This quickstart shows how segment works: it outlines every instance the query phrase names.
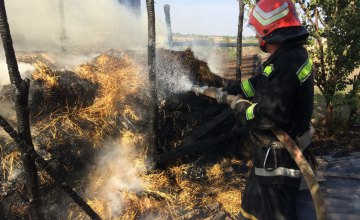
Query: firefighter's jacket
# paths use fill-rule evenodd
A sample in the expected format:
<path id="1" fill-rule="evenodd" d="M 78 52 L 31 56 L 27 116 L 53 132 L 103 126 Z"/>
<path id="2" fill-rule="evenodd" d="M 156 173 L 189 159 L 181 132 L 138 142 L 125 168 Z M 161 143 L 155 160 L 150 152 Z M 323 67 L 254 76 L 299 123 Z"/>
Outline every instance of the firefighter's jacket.
<path id="1" fill-rule="evenodd" d="M 275 53 L 271 55 L 263 65 L 263 69 L 262 73 L 241 82 L 241 86 L 225 88 L 232 95 L 240 94 L 245 98 L 250 100 L 253 104 L 242 102 L 237 103 L 234 110 L 235 114 L 249 129 L 253 142 L 259 147 L 256 147 L 254 160 L 255 174 L 259 177 L 260 181 L 271 184 L 276 183 L 283 183 L 287 184 L 298 183 L 301 176 L 299 169 L 285 148 L 279 149 L 282 145 L 271 132 L 271 128 L 280 128 L 287 132 L 294 140 L 309 129 L 313 108 L 314 86 L 313 72 L 312 62 L 307 52 L 301 43 L 297 42 L 279 48 Z"/>

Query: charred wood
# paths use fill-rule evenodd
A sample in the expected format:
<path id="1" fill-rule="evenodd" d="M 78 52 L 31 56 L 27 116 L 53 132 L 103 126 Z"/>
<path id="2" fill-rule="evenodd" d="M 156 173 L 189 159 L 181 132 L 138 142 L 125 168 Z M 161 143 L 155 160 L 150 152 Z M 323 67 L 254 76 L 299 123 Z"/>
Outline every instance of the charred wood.
<path id="1" fill-rule="evenodd" d="M 226 119 L 231 115 L 233 114 L 233 112 L 231 108 L 227 108 L 214 118 L 204 125 L 200 127 L 196 130 L 190 135 L 184 138 L 182 142 L 182 145 L 185 145 L 190 144 L 195 141 L 201 138 L 217 125 Z"/>
<path id="2" fill-rule="evenodd" d="M 237 57 L 236 74 L 236 80 L 237 82 L 241 81 L 242 57 L 242 39 L 243 27 L 244 13 L 244 9 L 245 5 L 243 0 L 239 0 L 239 10 L 238 27 L 237 42 L 236 53 Z"/>
<path id="3" fill-rule="evenodd" d="M 159 111 L 158 102 L 158 98 L 156 84 L 156 38 L 155 21 L 155 17 L 154 0 L 147 0 L 146 3 L 147 7 L 148 19 L 148 62 L 150 85 L 150 101 L 149 105 L 150 113 L 148 127 L 148 131 L 149 145 L 147 151 L 147 160 L 149 165 L 148 169 L 152 169 L 156 166 L 157 150 L 157 146 L 159 142 L 158 139 L 159 135 L 158 126 L 158 109 Z"/>
<path id="4" fill-rule="evenodd" d="M 65 23 L 64 3 L 64 1 L 63 0 L 59 0 L 59 4 L 60 18 L 61 36 L 60 35 L 61 47 L 61 52 L 64 53 L 67 51 L 65 43 L 66 43 L 67 36 L 66 32 Z"/>
<path id="5" fill-rule="evenodd" d="M 164 154 L 159 155 L 158 160 L 159 163 L 162 163 L 175 160 L 185 156 L 189 154 L 195 153 L 206 149 L 207 148 L 221 143 L 232 138 L 237 134 L 233 133 L 225 133 L 227 134 L 222 134 L 205 140 L 201 140 L 197 142 L 182 146 L 170 152 L 162 153 Z"/>

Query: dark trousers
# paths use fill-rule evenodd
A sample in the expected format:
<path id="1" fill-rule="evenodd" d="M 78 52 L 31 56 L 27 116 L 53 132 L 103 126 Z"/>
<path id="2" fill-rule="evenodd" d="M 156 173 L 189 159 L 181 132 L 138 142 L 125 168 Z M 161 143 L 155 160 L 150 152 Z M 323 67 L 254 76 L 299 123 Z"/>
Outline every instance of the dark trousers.
<path id="1" fill-rule="evenodd" d="M 299 186 L 280 184 L 268 184 L 260 183 L 254 173 L 253 169 L 247 181 L 247 183 L 243 195 L 242 200 L 241 211 L 238 219 L 245 219 L 274 220 L 296 220 L 296 205 L 295 207 L 296 198 L 299 188 Z"/>

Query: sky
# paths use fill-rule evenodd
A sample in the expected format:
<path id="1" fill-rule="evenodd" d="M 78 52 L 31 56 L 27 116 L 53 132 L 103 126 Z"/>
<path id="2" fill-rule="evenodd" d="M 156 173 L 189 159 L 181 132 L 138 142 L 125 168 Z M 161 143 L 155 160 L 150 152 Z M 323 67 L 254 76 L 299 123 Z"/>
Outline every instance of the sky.
<path id="1" fill-rule="evenodd" d="M 236 0 L 163 0 L 155 0 L 155 14 L 158 19 L 165 22 L 165 17 L 163 7 L 166 3 L 170 5 L 170 11 L 172 30 L 173 33 L 190 34 L 213 35 L 228 36 L 237 36 L 239 8 L 238 1 Z M 244 27 L 243 36 L 253 36 L 255 35 L 250 29 L 246 27 L 247 21 L 247 13 L 245 13 Z M 145 3 L 143 0 L 142 11 L 146 13 Z"/>

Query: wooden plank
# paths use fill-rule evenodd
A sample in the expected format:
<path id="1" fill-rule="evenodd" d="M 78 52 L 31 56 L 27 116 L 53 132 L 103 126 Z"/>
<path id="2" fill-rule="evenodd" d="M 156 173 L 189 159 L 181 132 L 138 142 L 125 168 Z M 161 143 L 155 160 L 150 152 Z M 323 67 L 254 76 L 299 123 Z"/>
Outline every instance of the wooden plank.
<path id="1" fill-rule="evenodd" d="M 226 119 L 231 115 L 233 114 L 233 110 L 231 108 L 227 108 L 214 118 L 210 121 L 202 126 L 201 126 L 190 135 L 184 138 L 182 142 L 182 145 L 187 145 L 201 138 L 217 125 Z"/>
<path id="2" fill-rule="evenodd" d="M 174 159 L 180 158 L 187 155 L 191 153 L 194 153 L 223 142 L 235 136 L 236 134 L 232 132 L 233 133 L 223 134 L 219 135 L 208 139 L 195 142 L 184 146 L 180 146 L 180 147 L 172 151 L 164 153 L 160 155 L 159 154 L 158 161 L 159 163 L 163 163 L 169 161 L 176 160 Z"/>

